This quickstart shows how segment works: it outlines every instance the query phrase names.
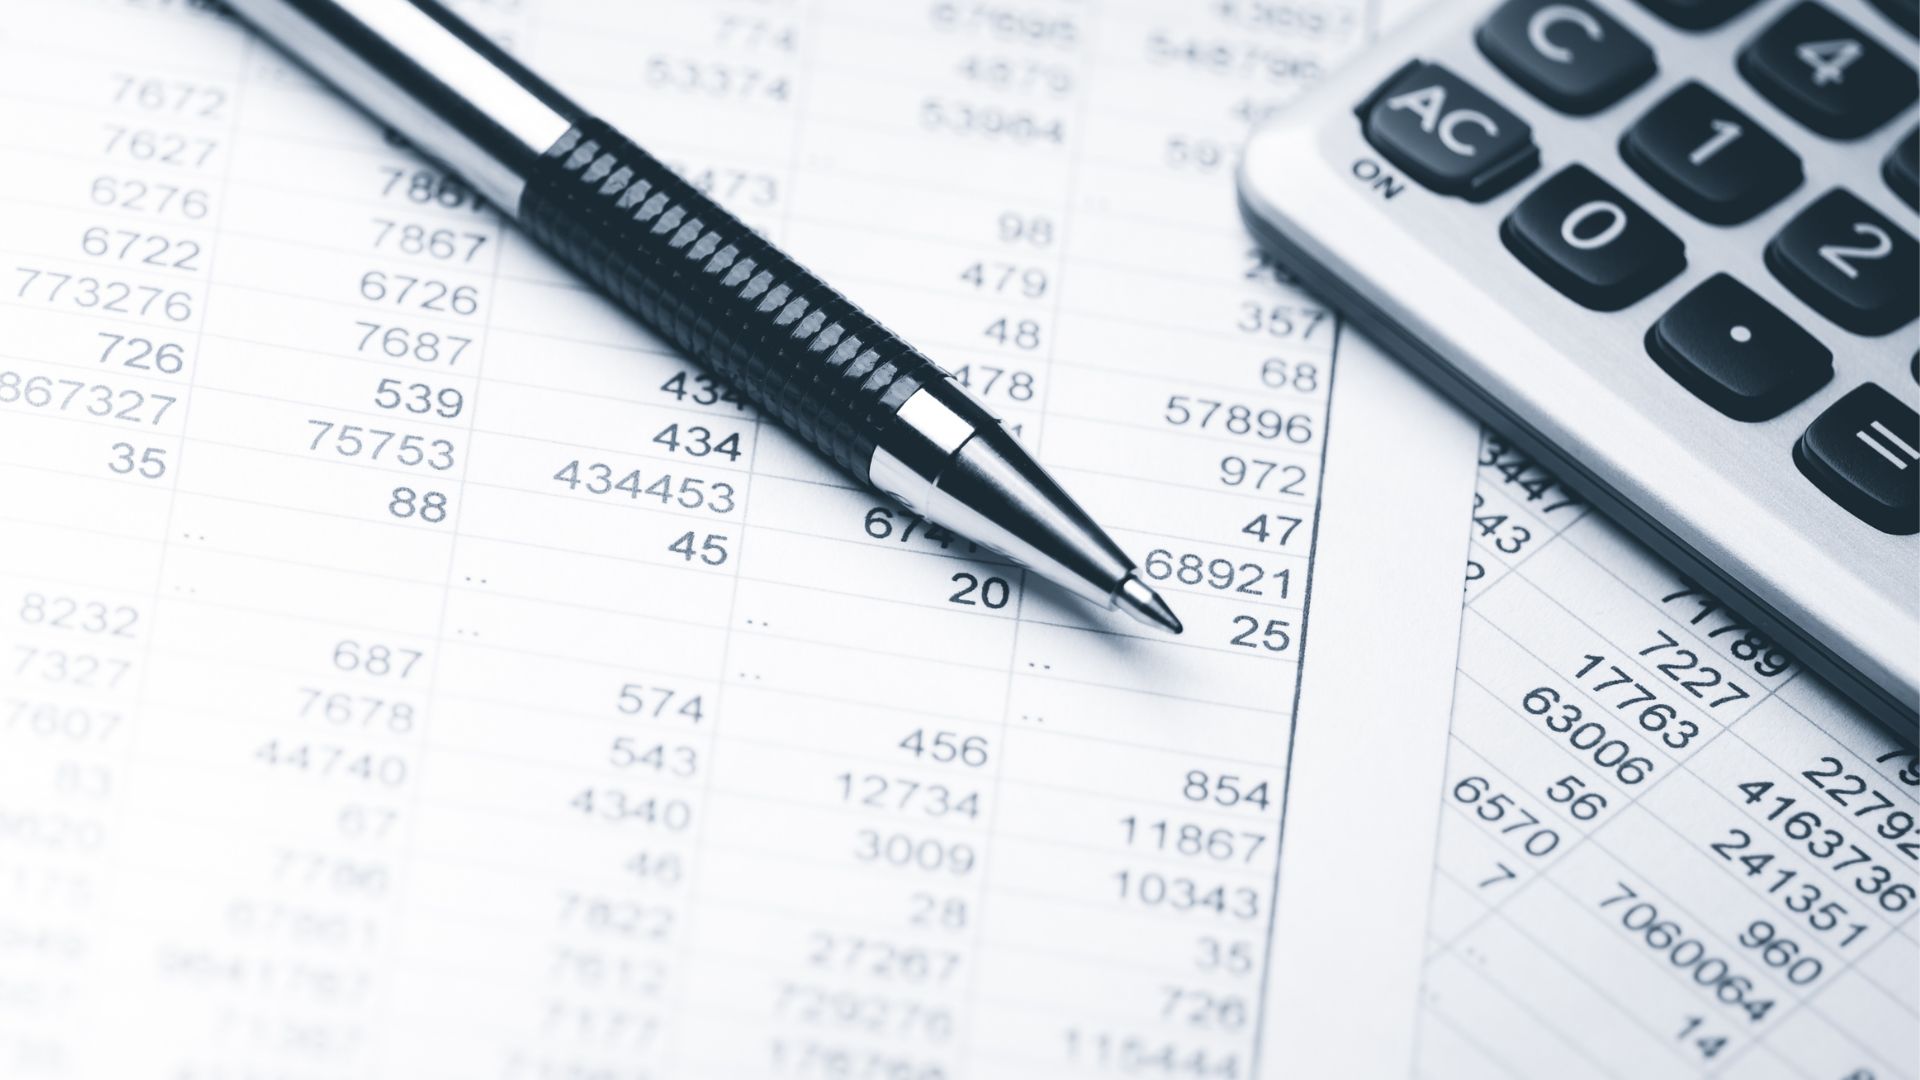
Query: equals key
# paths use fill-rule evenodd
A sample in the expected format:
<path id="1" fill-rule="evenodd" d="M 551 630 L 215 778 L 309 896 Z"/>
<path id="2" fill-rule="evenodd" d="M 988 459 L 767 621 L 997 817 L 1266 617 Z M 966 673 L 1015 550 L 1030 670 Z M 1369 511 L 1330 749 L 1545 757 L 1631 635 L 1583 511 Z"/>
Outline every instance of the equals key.
<path id="1" fill-rule="evenodd" d="M 1888 534 L 1910 535 L 1920 531 L 1920 414 L 1879 385 L 1868 383 L 1854 389 L 1823 412 L 1808 428 L 1794 447 L 1794 459 L 1801 472 L 1828 496 L 1866 523 Z"/>

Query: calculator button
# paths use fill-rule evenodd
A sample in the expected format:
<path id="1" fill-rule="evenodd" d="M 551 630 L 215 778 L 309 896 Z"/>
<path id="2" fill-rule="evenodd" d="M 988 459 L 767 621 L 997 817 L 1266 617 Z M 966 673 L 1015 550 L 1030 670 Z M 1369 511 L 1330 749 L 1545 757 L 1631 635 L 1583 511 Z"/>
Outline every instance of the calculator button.
<path id="1" fill-rule="evenodd" d="M 1915 127 L 1886 156 L 1882 164 L 1882 175 L 1889 187 L 1900 197 L 1910 205 L 1920 209 L 1920 127 Z"/>
<path id="2" fill-rule="evenodd" d="M 1901 535 L 1920 533 L 1920 414 L 1876 384 L 1869 383 L 1856 388 L 1833 404 L 1810 425 L 1794 447 L 1793 457 L 1801 472 L 1827 495 L 1864 522 L 1884 532 Z"/>
<path id="3" fill-rule="evenodd" d="M 1920 35 L 1920 0 L 1872 0 L 1875 7 L 1883 14 L 1910 35 Z"/>
<path id="4" fill-rule="evenodd" d="M 1832 354 L 1809 334 L 1766 301 L 1726 274 L 1716 274 L 1687 294 L 1652 326 L 1645 341 L 1649 353 L 1672 377 L 1705 402 L 1733 419 L 1752 422 L 1773 418 L 1804 399 L 1832 377 Z"/>
<path id="5" fill-rule="evenodd" d="M 1684 247 L 1678 238 L 1639 207 L 1583 166 L 1571 165 L 1540 185 L 1500 224 L 1501 241 L 1527 267 L 1574 301 L 1593 310 L 1612 311 L 1627 307 L 1678 274 L 1685 267 Z"/>
<path id="6" fill-rule="evenodd" d="M 1843 328 L 1864 335 L 1882 335 L 1911 322 L 1920 311 L 1920 248 L 1911 236 L 1849 192 L 1836 188 L 1800 212 L 1767 246 L 1764 259 L 1771 272 L 1807 304 Z"/>
<path id="7" fill-rule="evenodd" d="M 1726 226 L 1746 221 L 1779 200 L 1803 182 L 1801 160 L 1777 139 L 1700 83 L 1690 82 L 1678 88 L 1633 125 L 1621 139 L 1621 156 L 1650 185 L 1697 218 Z"/>
<path id="8" fill-rule="evenodd" d="M 1508 0 L 1477 30 L 1476 41 L 1482 52 L 1503 72 L 1530 93 L 1559 111 L 1584 116 L 1609 106 L 1650 78 L 1656 70 L 1653 54 L 1646 44 L 1609 16 L 1583 0 Z"/>
<path id="9" fill-rule="evenodd" d="M 1687 30 L 1703 30 L 1717 26 L 1750 7 L 1756 0 L 1640 0 L 1642 6 L 1673 25 Z"/>
<path id="10" fill-rule="evenodd" d="M 1414 60 L 1395 73 L 1358 109 L 1366 139 L 1388 159 L 1421 184 L 1437 192 L 1477 201 L 1488 199 L 1537 167 L 1538 155 L 1529 126 L 1488 97 L 1440 65 Z"/>
<path id="11" fill-rule="evenodd" d="M 1883 124 L 1920 96 L 1914 70 L 1850 24 L 1810 0 L 1793 7 L 1740 52 L 1737 63 L 1742 75 L 1775 105 L 1817 133 L 1839 139 L 1859 138 Z"/>

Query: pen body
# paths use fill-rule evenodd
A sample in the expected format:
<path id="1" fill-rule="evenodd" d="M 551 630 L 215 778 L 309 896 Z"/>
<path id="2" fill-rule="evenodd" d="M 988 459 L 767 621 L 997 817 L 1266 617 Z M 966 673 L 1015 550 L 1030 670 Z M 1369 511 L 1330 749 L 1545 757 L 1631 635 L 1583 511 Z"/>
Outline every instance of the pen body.
<path id="1" fill-rule="evenodd" d="M 228 0 L 232 7 L 382 121 L 470 182 L 571 269 L 850 473 L 921 513 L 1042 573 L 1078 596 L 1177 634 L 1180 621 L 1138 576 L 1124 553 L 987 411 L 932 362 L 612 127 L 593 118 L 434 0 Z"/>
<path id="2" fill-rule="evenodd" d="M 675 174 L 665 165 L 602 122 L 587 118 L 575 124 L 528 172 L 517 215 L 522 227 L 589 281 L 784 425 L 862 480 L 868 480 L 876 441 L 884 439 L 904 403 L 929 381 L 946 379 L 935 364 Z"/>

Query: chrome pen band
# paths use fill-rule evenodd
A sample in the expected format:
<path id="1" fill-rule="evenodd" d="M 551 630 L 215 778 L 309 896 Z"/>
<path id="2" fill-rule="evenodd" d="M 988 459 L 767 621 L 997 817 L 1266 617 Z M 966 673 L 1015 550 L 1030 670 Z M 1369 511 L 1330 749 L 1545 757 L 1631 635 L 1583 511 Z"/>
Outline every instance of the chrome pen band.
<path id="1" fill-rule="evenodd" d="M 955 410 L 946 397 L 923 385 L 895 413 L 897 424 L 893 437 L 876 443 L 868 467 L 868 483 L 924 517 L 931 516 L 937 490 L 935 484 L 951 460 L 976 433 L 975 424 Z"/>
<path id="2" fill-rule="evenodd" d="M 416 148 L 448 167 L 504 213 L 516 215 L 532 164 L 566 133 L 585 113 L 470 26 L 437 7 L 381 0 L 227 0 L 230 7 Z"/>
<path id="3" fill-rule="evenodd" d="M 875 445 L 868 468 L 868 482 L 920 514 L 1035 569 L 1080 598 L 1104 608 L 1114 608 L 1135 578 L 1135 565 L 1017 442 L 1011 433 L 948 376 L 925 381 L 900 408 Z"/>

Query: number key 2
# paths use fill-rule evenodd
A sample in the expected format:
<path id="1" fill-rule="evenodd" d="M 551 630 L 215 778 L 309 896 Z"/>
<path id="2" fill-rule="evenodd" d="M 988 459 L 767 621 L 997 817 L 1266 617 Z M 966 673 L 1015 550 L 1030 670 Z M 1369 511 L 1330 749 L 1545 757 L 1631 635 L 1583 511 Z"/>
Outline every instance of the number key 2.
<path id="1" fill-rule="evenodd" d="M 1837 187 L 1804 209 L 1768 244 L 1764 261 L 1773 274 L 1806 303 L 1843 328 L 1864 335 L 1884 335 L 1912 321 L 1920 311 L 1920 250 L 1912 237 L 1853 194 Z"/>

